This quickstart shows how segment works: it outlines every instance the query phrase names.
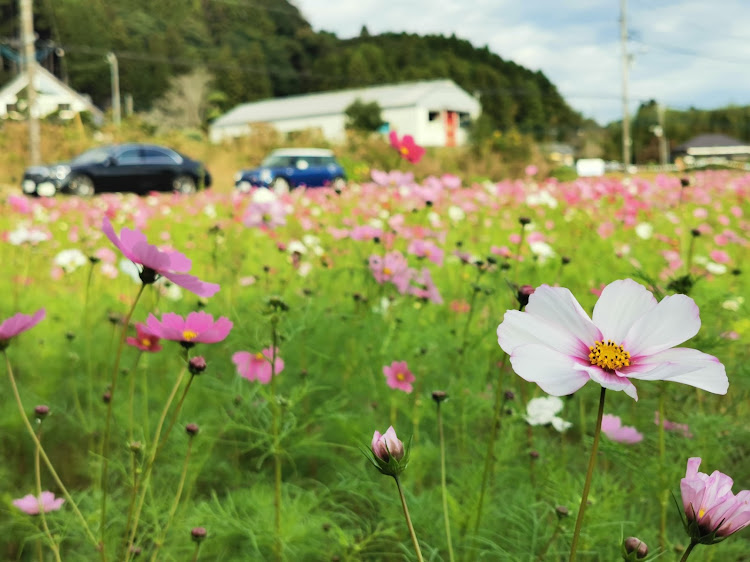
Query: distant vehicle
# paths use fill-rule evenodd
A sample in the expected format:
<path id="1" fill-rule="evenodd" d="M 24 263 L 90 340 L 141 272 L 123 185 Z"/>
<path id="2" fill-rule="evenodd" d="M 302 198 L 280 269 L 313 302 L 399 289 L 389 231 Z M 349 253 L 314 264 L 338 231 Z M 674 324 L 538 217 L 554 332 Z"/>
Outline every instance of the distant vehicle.
<path id="1" fill-rule="evenodd" d="M 26 169 L 22 182 L 22 189 L 25 194 L 46 197 L 51 197 L 59 193 L 64 193 L 87 197 L 104 192 L 130 192 L 145 194 L 154 191 L 173 191 L 188 194 L 211 185 L 211 176 L 202 164 L 167 147 L 145 144 L 124 144 L 94 148 L 83 153 L 69 162 L 43 166 L 34 166 Z"/>
<path id="2" fill-rule="evenodd" d="M 266 158 L 262 162 L 260 167 L 254 169 L 242 170 L 235 175 L 235 186 L 239 191 L 247 192 L 253 187 L 260 187 L 271 188 L 279 192 L 285 192 L 298 187 L 317 187 L 330 186 L 336 188 L 344 187 L 346 180 L 346 175 L 341 165 L 337 161 L 332 151 L 326 149 L 302 148 L 300 149 L 279 149 L 274 151 Z"/>

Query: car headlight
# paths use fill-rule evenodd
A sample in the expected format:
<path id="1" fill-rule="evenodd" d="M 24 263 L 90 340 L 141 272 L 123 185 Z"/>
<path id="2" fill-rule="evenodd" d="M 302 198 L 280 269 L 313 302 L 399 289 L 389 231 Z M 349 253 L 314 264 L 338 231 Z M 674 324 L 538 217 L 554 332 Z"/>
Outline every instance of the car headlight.
<path id="1" fill-rule="evenodd" d="M 263 169 L 260 173 L 260 178 L 262 182 L 266 183 L 270 183 L 273 179 L 273 174 L 270 169 Z"/>
<path id="2" fill-rule="evenodd" d="M 63 180 L 70 174 L 71 170 L 70 166 L 64 165 L 56 165 L 52 170 L 52 176 L 59 180 Z"/>
<path id="3" fill-rule="evenodd" d="M 241 172 L 237 172 L 234 176 L 234 181 L 235 183 L 239 182 L 242 178 L 243 177 L 243 173 Z"/>

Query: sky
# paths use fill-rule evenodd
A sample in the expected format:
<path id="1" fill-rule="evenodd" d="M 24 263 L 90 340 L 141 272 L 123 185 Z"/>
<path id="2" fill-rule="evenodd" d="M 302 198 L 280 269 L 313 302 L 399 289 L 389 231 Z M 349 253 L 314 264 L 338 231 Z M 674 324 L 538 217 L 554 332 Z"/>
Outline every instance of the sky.
<path id="1" fill-rule="evenodd" d="M 314 29 L 333 32 L 340 38 L 356 37 L 364 24 L 372 35 L 386 32 L 455 35 L 479 47 L 488 46 L 493 53 L 535 71 L 542 70 L 574 109 L 602 124 L 622 119 L 622 53 L 620 37 L 620 1 L 616 0 L 350 0 L 292 0 Z M 712 109 L 730 105 L 750 105 L 750 0 L 627 0 L 627 15 L 629 66 L 629 109 L 631 116 L 641 103 L 653 99 L 669 108 L 684 110 L 689 108 Z"/>

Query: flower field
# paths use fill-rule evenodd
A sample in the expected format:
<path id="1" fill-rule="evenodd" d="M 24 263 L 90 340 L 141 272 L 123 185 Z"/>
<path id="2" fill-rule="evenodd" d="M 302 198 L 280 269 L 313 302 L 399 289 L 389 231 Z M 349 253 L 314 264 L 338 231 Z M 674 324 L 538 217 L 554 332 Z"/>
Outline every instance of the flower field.
<path id="1" fill-rule="evenodd" d="M 177 195 L 34 199 L 11 194 L 0 205 L 0 350 L 3 356 L 1 558 L 11 560 L 535 561 L 648 559 L 735 562 L 750 560 L 750 491 L 750 369 L 747 362 L 750 237 L 750 176 L 716 170 L 681 176 L 582 179 L 569 183 L 536 179 L 532 170 L 521 180 L 467 185 L 451 174 L 416 182 L 408 172 L 373 172 L 371 182 L 330 189 Z"/>

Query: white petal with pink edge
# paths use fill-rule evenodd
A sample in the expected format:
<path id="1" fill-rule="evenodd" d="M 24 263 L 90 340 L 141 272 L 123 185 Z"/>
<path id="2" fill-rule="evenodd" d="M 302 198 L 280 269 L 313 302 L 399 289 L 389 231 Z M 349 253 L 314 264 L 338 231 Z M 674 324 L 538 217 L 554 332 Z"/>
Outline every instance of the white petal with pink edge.
<path id="1" fill-rule="evenodd" d="M 588 348 L 563 326 L 556 325 L 545 319 L 527 312 L 513 311 L 506 311 L 503 322 L 498 326 L 497 331 L 498 342 L 500 346 L 506 353 L 511 354 L 520 346 L 531 344 L 537 344 L 547 346 L 567 355 L 577 356 L 585 359 L 588 355 Z"/>
<path id="2" fill-rule="evenodd" d="M 665 380 L 690 385 L 717 394 L 726 394 L 729 384 L 724 365 L 715 357 L 690 348 L 673 348 L 639 359 L 637 365 L 627 371 L 628 377 L 643 380 Z M 641 372 L 641 365 L 645 372 Z"/>
<path id="3" fill-rule="evenodd" d="M 572 394 L 586 384 L 589 379 L 588 374 L 581 370 L 576 359 L 544 345 L 534 344 L 518 346 L 509 357 L 514 370 L 520 377 L 530 382 L 537 383 L 544 391 L 553 396 L 560 396 Z"/>
<path id="4" fill-rule="evenodd" d="M 661 352 L 684 342 L 697 334 L 701 325 L 698 307 L 690 297 L 678 294 L 666 297 L 647 313 L 640 317 L 632 326 L 621 343 L 634 359 L 640 356 L 646 356 Z"/>
<path id="5" fill-rule="evenodd" d="M 593 345 L 594 341 L 601 339 L 601 333 L 591 320 L 570 291 L 565 288 L 542 285 L 531 295 L 525 310 L 529 313 L 561 328 L 569 332 L 583 344 L 587 347 Z"/>
<path id="6" fill-rule="evenodd" d="M 592 317 L 595 325 L 601 330 L 602 336 L 606 341 L 610 339 L 619 344 L 624 340 L 629 330 L 638 319 L 652 310 L 658 303 L 654 296 L 643 286 L 631 279 L 625 279 L 612 282 L 604 288 L 601 295 L 594 308 Z"/>
<path id="7" fill-rule="evenodd" d="M 638 397 L 636 387 L 631 383 L 627 377 L 607 372 L 595 366 L 580 366 L 581 369 L 588 373 L 590 379 L 598 383 L 603 387 L 610 390 L 618 391 L 622 391 L 633 399 L 637 401 Z"/>

